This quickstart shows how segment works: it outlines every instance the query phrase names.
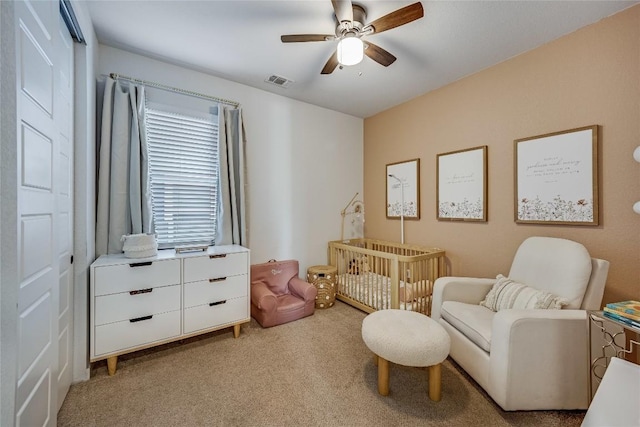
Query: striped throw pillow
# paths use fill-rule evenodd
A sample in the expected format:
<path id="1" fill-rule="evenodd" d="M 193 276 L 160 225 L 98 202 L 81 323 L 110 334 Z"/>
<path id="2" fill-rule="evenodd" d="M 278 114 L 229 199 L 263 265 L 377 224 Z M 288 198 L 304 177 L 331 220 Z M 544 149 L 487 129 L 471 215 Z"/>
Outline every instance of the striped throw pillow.
<path id="1" fill-rule="evenodd" d="M 560 309 L 569 303 L 566 299 L 516 282 L 500 274 L 496 277 L 497 281 L 481 303 L 479 304 L 494 311 L 498 311 L 504 309 Z"/>

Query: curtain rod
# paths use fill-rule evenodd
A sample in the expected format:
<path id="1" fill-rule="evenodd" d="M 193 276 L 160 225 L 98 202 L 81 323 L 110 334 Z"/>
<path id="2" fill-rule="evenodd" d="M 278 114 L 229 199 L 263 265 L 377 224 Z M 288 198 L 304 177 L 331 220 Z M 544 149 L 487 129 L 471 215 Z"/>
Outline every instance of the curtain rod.
<path id="1" fill-rule="evenodd" d="M 125 76 L 115 73 L 110 73 L 109 76 L 114 79 L 118 79 L 127 80 L 131 82 L 145 85 L 169 91 L 180 93 L 186 95 L 202 98 L 225 104 L 230 105 L 237 108 L 241 105 L 236 102 L 191 91 L 177 88 L 157 83 Z"/>

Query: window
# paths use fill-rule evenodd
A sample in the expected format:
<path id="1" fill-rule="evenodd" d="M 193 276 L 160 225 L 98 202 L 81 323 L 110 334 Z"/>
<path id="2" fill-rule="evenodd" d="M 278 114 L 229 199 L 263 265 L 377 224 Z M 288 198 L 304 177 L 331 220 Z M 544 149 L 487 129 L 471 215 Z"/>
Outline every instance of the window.
<path id="1" fill-rule="evenodd" d="M 218 157 L 218 130 L 217 117 L 212 115 L 188 115 L 171 112 L 150 103 L 145 110 L 145 118 L 149 158 L 149 168 L 152 208 L 156 236 L 160 248 L 168 248 L 189 244 L 212 244 L 215 238 L 218 207 L 219 162 Z"/>

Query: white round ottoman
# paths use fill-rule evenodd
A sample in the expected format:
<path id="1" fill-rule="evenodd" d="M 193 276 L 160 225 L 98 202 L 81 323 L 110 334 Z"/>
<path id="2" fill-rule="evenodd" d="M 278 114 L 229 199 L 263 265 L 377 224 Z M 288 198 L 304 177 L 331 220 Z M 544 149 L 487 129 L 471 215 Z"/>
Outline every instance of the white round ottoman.
<path id="1" fill-rule="evenodd" d="M 362 337 L 366 345 L 374 354 L 374 361 L 378 367 L 378 393 L 384 396 L 389 395 L 389 362 L 406 366 L 421 367 L 429 367 L 429 399 L 439 401 L 441 397 L 441 364 L 449 354 L 450 346 L 450 338 L 448 334 L 440 324 L 426 315 L 411 311 L 395 309 L 388 309 L 374 312 L 366 316 L 362 324 Z"/>

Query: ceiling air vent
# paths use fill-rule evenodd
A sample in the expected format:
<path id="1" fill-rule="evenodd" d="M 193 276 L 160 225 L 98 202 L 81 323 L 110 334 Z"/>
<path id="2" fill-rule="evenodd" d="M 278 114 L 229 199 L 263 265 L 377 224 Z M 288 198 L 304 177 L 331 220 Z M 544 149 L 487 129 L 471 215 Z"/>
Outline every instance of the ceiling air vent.
<path id="1" fill-rule="evenodd" d="M 274 85 L 285 88 L 289 87 L 293 82 L 293 81 L 284 77 L 276 75 L 272 75 L 265 80 L 265 81 Z"/>

